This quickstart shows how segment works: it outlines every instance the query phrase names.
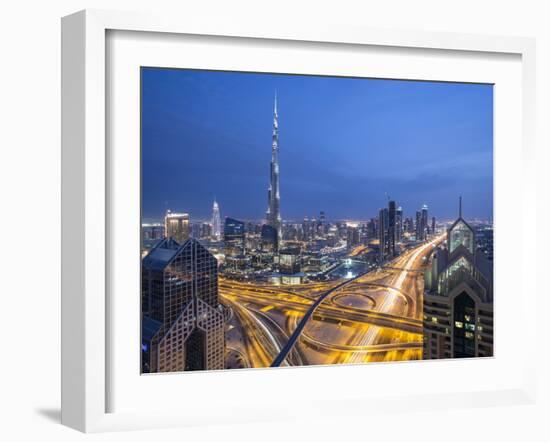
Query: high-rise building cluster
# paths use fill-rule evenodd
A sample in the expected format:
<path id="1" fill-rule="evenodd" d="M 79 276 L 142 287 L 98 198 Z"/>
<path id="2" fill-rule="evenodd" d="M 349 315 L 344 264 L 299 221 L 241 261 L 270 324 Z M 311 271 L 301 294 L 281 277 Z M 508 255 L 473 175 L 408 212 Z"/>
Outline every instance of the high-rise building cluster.
<path id="1" fill-rule="evenodd" d="M 401 206 L 397 207 L 395 200 L 389 200 L 387 208 L 382 208 L 379 210 L 378 223 L 379 257 L 380 261 L 385 261 L 385 260 L 396 256 L 399 252 L 398 247 L 398 243 L 402 241 L 403 235 L 403 210 Z"/>
<path id="2" fill-rule="evenodd" d="M 434 234 L 436 229 L 436 218 L 432 217 L 430 225 L 428 215 L 428 207 L 425 203 L 416 213 L 415 218 L 405 218 L 403 212 L 403 208 L 397 205 L 395 201 L 390 199 L 387 207 L 379 209 L 378 218 L 371 223 L 367 225 L 367 230 L 378 237 L 379 245 L 379 260 L 382 261 L 393 258 L 400 253 L 399 245 L 404 239 L 406 234 L 408 239 L 412 233 L 417 242 L 426 240 L 429 234 Z"/>
<path id="3" fill-rule="evenodd" d="M 160 223 L 143 223 L 141 226 L 141 245 L 142 257 L 157 243 L 165 237 L 165 228 L 164 224 Z"/>
<path id="4" fill-rule="evenodd" d="M 428 206 L 424 204 L 411 216 L 405 218 L 403 208 L 389 197 L 387 207 L 380 208 L 378 214 L 367 221 L 339 220 L 328 218 L 324 210 L 295 221 L 282 221 L 281 212 L 279 162 L 279 114 L 275 95 L 267 210 L 263 221 L 241 220 L 228 216 L 222 221 L 218 200 L 214 199 L 210 218 L 191 224 L 189 213 L 166 212 L 163 224 L 142 224 L 142 372 L 147 373 L 178 371 L 224 369 L 225 365 L 225 338 L 227 314 L 218 297 L 218 272 L 226 278 L 276 284 L 299 284 L 309 281 L 325 281 L 335 277 L 330 274 L 351 260 L 365 265 L 365 269 L 380 265 L 397 256 L 409 245 L 416 246 L 436 233 L 436 218 L 428 215 Z M 428 266 L 425 272 L 425 293 L 423 299 L 423 354 L 425 359 L 460 357 L 489 356 L 493 355 L 493 325 L 492 226 L 472 226 L 463 219 L 461 199 L 458 218 L 447 231 L 447 242 L 434 249 L 426 262 Z"/>
<path id="5" fill-rule="evenodd" d="M 416 212 L 416 216 L 415 233 L 417 241 L 422 241 L 426 240 L 428 233 L 430 233 L 430 227 L 428 223 L 428 207 L 425 203 L 420 210 Z M 435 229 L 435 222 L 434 227 Z"/>
<path id="6" fill-rule="evenodd" d="M 327 271 L 339 264 L 339 253 L 349 252 L 359 256 L 362 261 L 375 263 L 380 260 L 373 243 L 378 237 L 382 259 L 386 259 L 399 253 L 399 244 L 404 240 L 405 222 L 402 208 L 397 206 L 395 201 L 390 201 L 388 208 L 382 210 L 380 216 L 367 222 L 329 221 L 325 212 L 321 210 L 317 216 L 305 217 L 302 222 L 282 222 L 281 213 L 279 147 L 279 112 L 276 96 L 273 111 L 273 123 L 268 193 L 268 205 L 264 222 L 244 221 L 227 216 L 222 222 L 218 200 L 213 201 L 211 218 L 207 221 L 191 223 L 189 213 L 177 213 L 167 210 L 164 222 L 164 237 L 182 244 L 189 238 L 199 239 L 204 246 L 219 258 L 220 270 L 229 277 L 296 283 L 307 279 L 324 278 Z M 284 263 L 291 256 L 296 265 L 289 266 Z M 281 275 L 288 276 L 291 269 L 295 277 L 282 279 Z M 146 251 L 150 249 L 151 241 Z"/>
<path id="7" fill-rule="evenodd" d="M 189 213 L 177 213 L 167 209 L 164 219 L 164 225 L 156 224 L 142 224 L 142 245 L 147 251 L 151 249 L 150 243 L 144 246 L 144 241 L 151 239 L 159 240 L 165 238 L 171 238 L 181 244 L 191 237 L 198 239 L 207 240 L 217 242 L 222 241 L 222 226 L 219 203 L 214 199 L 212 209 L 212 216 L 208 222 L 191 222 Z"/>

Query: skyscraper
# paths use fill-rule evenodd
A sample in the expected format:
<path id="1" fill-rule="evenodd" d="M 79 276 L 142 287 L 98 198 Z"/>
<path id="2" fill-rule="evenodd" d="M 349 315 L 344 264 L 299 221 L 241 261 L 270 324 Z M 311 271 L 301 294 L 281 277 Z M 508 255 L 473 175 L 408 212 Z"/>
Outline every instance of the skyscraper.
<path id="1" fill-rule="evenodd" d="M 171 238 L 165 238 L 142 261 L 142 372 L 169 372 L 178 371 L 224 369 L 225 363 L 225 351 L 224 318 L 223 309 L 218 299 L 218 285 L 217 262 L 214 256 L 195 239 L 189 239 L 181 245 Z"/>
<path id="2" fill-rule="evenodd" d="M 281 219 L 280 210 L 280 198 L 279 175 L 279 147 L 277 97 L 275 95 L 274 112 L 272 143 L 272 154 L 270 166 L 270 183 L 268 191 L 268 207 L 266 215 L 266 224 L 272 226 L 277 231 L 278 237 L 278 242 L 280 243 L 282 239 Z"/>
<path id="3" fill-rule="evenodd" d="M 186 213 L 174 213 L 168 210 L 165 216 L 165 234 L 166 238 L 171 238 L 182 245 L 189 237 L 189 215 Z"/>
<path id="4" fill-rule="evenodd" d="M 379 210 L 378 235 L 379 233 L 379 245 L 380 261 L 383 261 L 387 258 L 389 249 L 388 246 L 389 245 L 388 238 L 388 227 L 389 221 L 388 211 L 387 207 Z"/>
<path id="5" fill-rule="evenodd" d="M 371 218 L 367 223 L 367 234 L 368 242 L 376 237 L 376 222 L 374 218 Z"/>
<path id="6" fill-rule="evenodd" d="M 428 207 L 425 203 L 422 207 L 421 212 L 421 224 L 422 240 L 425 240 L 427 236 L 427 232 L 429 228 L 428 219 Z"/>
<path id="7" fill-rule="evenodd" d="M 463 218 L 460 203 L 459 216 L 447 232 L 447 248 L 437 248 L 432 258 L 431 267 L 425 273 L 425 292 L 423 301 L 424 323 L 424 359 L 455 358 L 493 356 L 493 272 L 492 265 L 483 252 L 476 247 L 476 232 Z"/>
<path id="8" fill-rule="evenodd" d="M 421 211 L 416 211 L 415 226 L 415 236 L 417 241 L 419 241 L 423 240 L 422 229 L 422 215 Z"/>
<path id="9" fill-rule="evenodd" d="M 326 221 L 326 215 L 324 211 L 320 211 L 319 223 L 320 229 L 319 227 L 320 232 L 318 232 L 325 236 L 328 230 L 328 225 Z"/>
<path id="10" fill-rule="evenodd" d="M 245 223 L 241 221 L 232 218 L 226 217 L 224 227 L 224 232 L 225 254 L 232 256 L 240 255 L 244 254 L 245 244 Z"/>
<path id="11" fill-rule="evenodd" d="M 425 203 L 420 210 L 416 212 L 416 241 L 422 241 L 426 240 L 429 229 L 428 216 L 428 207 Z"/>
<path id="12" fill-rule="evenodd" d="M 277 232 L 271 225 L 263 224 L 261 230 L 261 247 L 262 251 L 266 252 L 275 253 L 278 251 L 278 244 L 279 246 Z"/>
<path id="13" fill-rule="evenodd" d="M 212 222 L 211 220 L 212 228 L 212 237 L 218 242 L 221 238 L 221 223 L 219 206 L 216 200 L 215 199 L 213 203 L 212 218 Z"/>
<path id="14" fill-rule="evenodd" d="M 212 224 L 207 222 L 205 222 L 201 224 L 200 229 L 200 238 L 203 239 L 208 239 L 212 237 Z"/>
<path id="15" fill-rule="evenodd" d="M 388 251 L 390 256 L 396 256 L 396 249 L 395 247 L 397 231 L 396 228 L 397 221 L 396 206 L 396 201 L 389 201 L 388 208 Z"/>
<path id="16" fill-rule="evenodd" d="M 401 206 L 399 206 L 396 211 L 396 241 L 399 242 L 402 240 L 403 236 L 403 210 Z"/>
<path id="17" fill-rule="evenodd" d="M 346 239 L 348 248 L 350 249 L 356 246 L 360 243 L 360 232 L 358 226 L 354 225 L 348 225 L 347 228 L 347 232 Z"/>
<path id="18" fill-rule="evenodd" d="M 404 219 L 404 231 L 408 232 L 409 233 L 414 233 L 415 231 L 415 225 L 412 217 L 408 217 Z"/>

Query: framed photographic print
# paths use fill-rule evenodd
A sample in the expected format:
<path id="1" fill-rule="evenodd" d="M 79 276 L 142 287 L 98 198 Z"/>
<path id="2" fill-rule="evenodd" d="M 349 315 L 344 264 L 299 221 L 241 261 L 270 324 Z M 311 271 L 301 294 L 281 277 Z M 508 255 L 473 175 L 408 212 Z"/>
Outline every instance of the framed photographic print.
<path id="1" fill-rule="evenodd" d="M 353 29 L 282 29 L 264 24 L 179 23 L 168 18 L 88 10 L 63 19 L 63 423 L 84 431 L 218 423 L 328 414 L 364 414 L 376 409 L 434 408 L 530 401 L 532 376 L 528 349 L 516 331 L 520 322 L 523 334 L 535 333 L 522 308 L 534 283 L 526 277 L 502 282 L 503 275 L 525 270 L 517 263 L 533 252 L 523 227 L 531 214 L 529 165 L 532 158 L 533 41 L 527 39 Z M 520 253 L 510 253 L 504 244 L 510 236 L 516 239 Z M 527 350 L 518 358 L 519 343 Z M 288 392 L 297 392 L 289 405 Z"/>

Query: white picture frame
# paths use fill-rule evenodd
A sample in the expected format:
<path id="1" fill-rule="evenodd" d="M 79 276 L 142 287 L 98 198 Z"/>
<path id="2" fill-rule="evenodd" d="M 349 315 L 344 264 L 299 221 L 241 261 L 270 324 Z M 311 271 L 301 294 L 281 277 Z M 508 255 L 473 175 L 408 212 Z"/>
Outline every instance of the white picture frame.
<path id="1" fill-rule="evenodd" d="M 382 48 L 425 49 L 474 53 L 481 57 L 485 54 L 511 54 L 521 58 L 521 156 L 522 162 L 521 219 L 535 219 L 534 174 L 528 172 L 534 167 L 535 41 L 527 38 L 367 29 L 320 25 L 295 26 L 278 23 L 237 21 L 218 22 L 187 17 L 154 16 L 150 14 L 87 10 L 62 18 L 62 345 L 62 423 L 84 432 L 206 424 L 225 421 L 222 412 L 207 417 L 199 406 L 194 414 L 176 409 L 149 411 L 110 411 L 108 396 L 112 386 L 108 375 L 111 356 L 107 333 L 110 317 L 108 294 L 108 243 L 112 240 L 108 226 L 109 188 L 106 122 L 108 115 L 106 70 L 108 53 L 105 35 L 111 31 L 133 31 L 180 35 L 231 37 L 291 42 L 331 43 L 372 46 Z M 531 340 L 526 339 L 525 351 L 521 353 L 522 373 L 501 388 L 481 389 L 459 393 L 435 393 L 406 397 L 386 396 L 377 398 L 376 404 L 359 398 L 343 398 L 339 405 L 340 413 L 367 413 L 375 409 L 402 410 L 411 405 L 427 409 L 493 405 L 501 403 L 528 403 L 534 401 L 535 361 Z M 229 421 L 280 419 L 297 416 L 297 410 L 291 406 L 284 410 L 264 402 L 263 409 L 248 406 L 252 413 L 237 419 L 231 414 L 224 417 Z M 520 245 L 520 275 L 527 273 L 526 258 L 534 254 L 535 243 L 516 239 Z M 534 278 L 523 277 L 520 290 L 524 293 L 536 293 Z M 523 334 L 527 337 L 535 335 L 535 322 L 523 321 Z M 313 398 L 314 407 L 303 415 L 323 414 L 320 399 Z M 528 297 L 519 297 L 518 311 L 527 311 Z M 351 376 L 357 375 L 357 368 L 339 367 Z M 453 364 L 449 361 L 440 361 L 436 364 Z M 284 378 L 292 375 L 287 369 Z M 251 376 L 249 371 L 239 377 Z"/>

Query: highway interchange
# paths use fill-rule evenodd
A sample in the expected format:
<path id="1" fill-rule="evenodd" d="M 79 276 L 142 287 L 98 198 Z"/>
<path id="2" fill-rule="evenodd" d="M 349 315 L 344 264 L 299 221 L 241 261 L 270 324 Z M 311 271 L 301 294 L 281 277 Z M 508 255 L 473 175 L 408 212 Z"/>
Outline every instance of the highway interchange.
<path id="1" fill-rule="evenodd" d="M 440 236 L 406 251 L 383 266 L 353 278 L 311 283 L 293 286 L 278 286 L 247 283 L 221 278 L 218 283 L 221 301 L 232 310 L 227 337 L 227 347 L 233 355 L 234 366 L 247 367 L 291 366 L 302 365 L 341 364 L 420 359 L 422 354 L 422 315 L 423 271 L 427 258 L 433 249 L 444 237 Z"/>

